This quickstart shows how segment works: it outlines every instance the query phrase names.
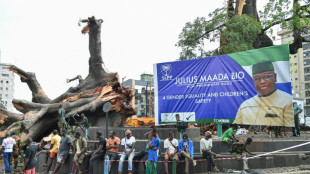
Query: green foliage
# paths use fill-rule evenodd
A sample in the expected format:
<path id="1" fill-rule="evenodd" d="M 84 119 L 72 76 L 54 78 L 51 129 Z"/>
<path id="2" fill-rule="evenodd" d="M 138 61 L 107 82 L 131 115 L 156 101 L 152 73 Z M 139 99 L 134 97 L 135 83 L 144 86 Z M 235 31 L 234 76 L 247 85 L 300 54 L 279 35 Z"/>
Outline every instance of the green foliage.
<path id="1" fill-rule="evenodd" d="M 21 142 L 21 147 L 23 148 L 27 146 L 26 142 L 24 141 L 25 142 Z"/>
<path id="2" fill-rule="evenodd" d="M 278 24 L 283 28 L 286 28 L 292 30 L 298 29 L 302 29 L 310 24 L 310 19 L 306 16 L 309 15 L 309 0 L 302 2 L 306 5 L 301 5 L 299 1 L 296 2 L 294 6 L 293 5 L 290 0 L 269 0 L 269 1 L 264 7 L 264 11 L 260 11 L 260 17 L 263 28 L 268 29 L 270 29 L 268 31 L 271 35 L 273 31 L 271 27 Z"/>
<path id="3" fill-rule="evenodd" d="M 220 49 L 222 54 L 227 54 L 235 52 L 244 51 L 252 49 L 254 49 L 253 44 L 257 37 L 257 35 L 261 33 L 262 28 L 259 22 L 257 22 L 254 18 L 244 14 L 245 15 L 238 16 L 238 15 L 233 17 L 233 18 L 226 22 L 226 27 L 227 29 L 222 32 L 222 42 L 224 42 L 221 47 Z M 239 27 L 242 26 L 244 27 Z"/>
<path id="4" fill-rule="evenodd" d="M 309 0 L 298 1 L 293 7 L 291 0 L 269 0 L 267 4 L 264 6 L 264 10 L 259 12 L 259 21 L 258 21 L 252 17 L 246 15 L 238 16 L 236 15 L 230 19 L 228 16 L 226 7 L 219 8 L 210 13 L 208 17 L 212 20 L 208 20 L 204 17 L 198 17 L 192 22 L 187 22 L 179 36 L 179 40 L 176 45 L 181 48 L 179 60 L 200 58 L 220 54 L 225 54 L 253 49 L 253 44 L 259 34 L 269 34 L 274 41 L 275 39 L 272 27 L 278 25 L 279 25 L 283 28 L 287 28 L 292 30 L 301 29 L 310 25 L 309 10 L 310 4 Z M 220 49 L 212 50 L 208 49 L 206 43 L 221 41 Z M 261 3 L 259 0 L 257 3 Z"/>
<path id="5" fill-rule="evenodd" d="M 273 34 L 273 31 L 270 27 L 274 25 L 275 22 L 278 22 L 284 29 L 288 25 L 286 21 L 284 20 L 287 18 L 292 14 L 289 8 L 291 6 L 291 1 L 289 0 L 269 0 L 267 4 L 264 7 L 264 11 L 259 11 L 259 15 L 261 23 L 261 24 L 263 27 L 264 28 L 270 28 L 269 30 L 269 34 Z"/>
<path id="6" fill-rule="evenodd" d="M 77 128 L 78 127 L 74 125 L 72 126 L 71 126 L 69 130 L 67 131 L 69 131 L 68 135 L 72 137 L 74 137 L 74 132 L 75 132 Z"/>
<path id="7" fill-rule="evenodd" d="M 20 138 L 21 133 L 22 129 L 21 131 L 22 127 L 22 121 L 18 121 L 17 124 L 18 124 L 17 131 L 16 130 L 17 136 L 19 136 Z"/>

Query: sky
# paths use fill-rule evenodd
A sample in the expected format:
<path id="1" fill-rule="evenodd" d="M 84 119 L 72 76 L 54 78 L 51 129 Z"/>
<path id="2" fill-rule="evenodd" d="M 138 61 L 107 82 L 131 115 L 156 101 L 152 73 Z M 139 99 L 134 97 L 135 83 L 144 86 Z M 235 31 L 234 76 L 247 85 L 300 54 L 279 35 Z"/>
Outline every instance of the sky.
<path id="1" fill-rule="evenodd" d="M 76 86 L 77 82 L 66 83 L 66 79 L 81 75 L 84 79 L 88 73 L 88 60 L 90 56 L 88 48 L 88 35 L 81 34 L 82 26 L 78 26 L 78 20 L 93 16 L 103 19 L 101 34 L 103 60 L 107 68 L 112 72 L 119 72 L 120 78 L 133 79 L 140 79 L 140 73 L 153 73 L 153 64 L 162 62 L 175 61 L 179 56 L 181 49 L 175 46 L 179 35 L 186 22 L 192 21 L 198 17 L 205 17 L 215 9 L 223 6 L 224 0 L 213 1 L 209 0 L 196 0 L 192 1 L 180 0 L 159 0 L 155 1 L 137 0 L 124 0 L 112 1 L 102 0 L 98 1 L 56 0 L 51 1 L 33 0 L 0 0 L 0 40 L 1 62 L 12 64 L 28 72 L 35 72 L 37 79 L 48 96 L 53 99 L 65 92 L 70 86 Z M 31 100 L 31 93 L 26 84 L 20 82 L 19 77 L 15 74 L 15 91 L 14 98 Z M 218 43 L 207 45 L 212 49 L 218 47 Z M 258 9 L 262 9 L 263 1 L 258 1 Z"/>

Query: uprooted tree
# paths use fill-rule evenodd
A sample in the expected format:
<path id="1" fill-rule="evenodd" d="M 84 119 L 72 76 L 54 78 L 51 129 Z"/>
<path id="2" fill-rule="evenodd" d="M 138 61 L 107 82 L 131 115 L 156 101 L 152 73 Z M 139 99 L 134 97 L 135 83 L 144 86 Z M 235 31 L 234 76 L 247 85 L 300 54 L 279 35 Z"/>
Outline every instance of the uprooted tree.
<path id="1" fill-rule="evenodd" d="M 119 77 L 117 73 L 112 73 L 108 71 L 103 62 L 101 52 L 101 24 L 103 20 L 91 17 L 80 21 L 88 24 L 82 30 L 82 34 L 89 33 L 89 49 L 90 53 L 89 64 L 89 75 L 84 80 L 80 75 L 76 76 L 80 83 L 75 87 L 71 87 L 64 93 L 53 100 L 50 99 L 44 91 L 36 78 L 35 73 L 25 71 L 13 65 L 8 68 L 19 76 L 20 76 L 21 82 L 27 83 L 28 86 L 32 93 L 32 102 L 18 99 L 13 99 L 12 103 L 16 109 L 22 113 L 22 114 L 13 113 L 0 108 L 0 122 L 2 119 L 2 124 L 5 122 L 11 122 L 12 124 L 0 133 L 0 137 L 4 137 L 5 133 L 20 129 L 21 129 L 21 139 L 24 140 L 28 137 L 35 139 L 39 138 L 47 131 L 57 127 L 59 105 L 62 105 L 67 112 L 66 117 L 70 117 L 77 113 L 92 113 L 89 115 L 94 115 L 97 117 L 104 115 L 102 109 L 103 104 L 107 101 L 111 101 L 112 106 L 111 110 L 118 114 L 113 114 L 114 118 L 110 117 L 113 121 L 108 122 L 113 126 L 121 126 L 124 122 L 127 116 L 133 115 L 136 112 L 129 104 L 133 96 L 133 92 L 131 89 L 122 87 L 119 82 Z"/>

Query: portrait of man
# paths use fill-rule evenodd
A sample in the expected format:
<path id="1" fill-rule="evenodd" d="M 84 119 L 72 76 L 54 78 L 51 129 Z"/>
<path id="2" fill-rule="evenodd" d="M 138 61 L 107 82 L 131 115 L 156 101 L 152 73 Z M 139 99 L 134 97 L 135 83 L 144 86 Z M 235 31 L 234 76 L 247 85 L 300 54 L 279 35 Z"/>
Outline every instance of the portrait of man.
<path id="1" fill-rule="evenodd" d="M 237 113 L 234 123 L 237 124 L 258 125 L 279 126 L 294 127 L 294 120 L 292 96 L 289 94 L 276 88 L 277 76 L 275 72 L 274 67 L 271 61 L 263 61 L 258 63 L 257 63 L 252 66 L 252 76 L 254 83 L 256 89 L 258 94 L 249 99 L 244 101 L 240 106 Z"/>

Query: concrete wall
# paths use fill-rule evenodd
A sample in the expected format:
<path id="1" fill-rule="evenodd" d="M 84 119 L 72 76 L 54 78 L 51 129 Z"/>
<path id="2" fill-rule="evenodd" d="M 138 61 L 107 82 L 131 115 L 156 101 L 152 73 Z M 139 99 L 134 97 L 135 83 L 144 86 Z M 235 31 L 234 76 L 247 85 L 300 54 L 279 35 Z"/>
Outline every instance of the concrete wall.
<path id="1" fill-rule="evenodd" d="M 279 155 L 271 156 L 254 159 L 249 160 L 248 164 L 251 169 L 273 168 L 276 167 L 288 167 L 293 166 L 306 165 L 310 163 L 310 159 L 307 155 L 304 159 L 295 154 L 289 154 L 283 155 Z M 242 170 L 242 160 L 238 159 L 236 160 L 222 160 L 216 161 L 216 165 L 222 172 L 224 168 L 227 169 L 231 169 Z M 200 156 L 195 157 L 198 159 L 196 168 L 190 165 L 190 173 L 201 173 L 206 172 L 206 161 L 198 161 L 203 158 Z M 59 173 L 70 173 L 72 168 L 72 164 L 73 156 L 69 156 L 66 161 L 61 167 Z M 45 153 L 41 153 L 38 158 L 39 162 L 36 167 L 36 172 L 45 172 L 46 168 L 42 167 L 43 161 L 47 155 Z M 94 166 L 94 173 L 103 173 L 104 165 L 104 160 L 96 160 Z M 133 169 L 133 173 L 140 174 L 145 172 L 143 167 L 143 163 L 139 163 L 138 168 L 134 167 Z M 158 162 L 157 174 L 161 174 L 164 173 L 164 163 Z M 178 174 L 183 174 L 185 169 L 184 168 L 184 162 L 180 162 L 178 166 L 177 171 Z M 118 164 L 116 161 L 112 166 L 112 174 L 117 174 L 117 170 Z M 124 163 L 123 174 L 127 174 L 127 163 Z M 83 171 L 86 162 L 85 159 L 81 167 Z M 53 170 L 56 161 L 54 159 L 54 164 L 52 167 Z M 159 160 L 162 161 L 164 157 L 160 157 Z M 171 163 L 169 163 L 169 168 L 171 171 Z M 220 156 L 223 157 L 225 156 Z M 229 157 L 231 156 L 226 156 Z"/>

